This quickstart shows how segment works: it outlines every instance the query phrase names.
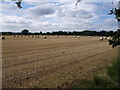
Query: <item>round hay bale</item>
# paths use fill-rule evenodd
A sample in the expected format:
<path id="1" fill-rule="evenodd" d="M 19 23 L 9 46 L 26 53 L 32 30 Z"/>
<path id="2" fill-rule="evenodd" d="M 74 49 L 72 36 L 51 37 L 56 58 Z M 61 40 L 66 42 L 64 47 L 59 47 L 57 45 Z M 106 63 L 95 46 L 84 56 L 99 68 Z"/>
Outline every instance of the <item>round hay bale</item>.
<path id="1" fill-rule="evenodd" d="M 75 38 L 76 38 L 76 36 L 72 36 Z"/>
<path id="2" fill-rule="evenodd" d="M 1 37 L 2 40 L 6 39 L 4 38 L 6 37 Z"/>
<path id="3" fill-rule="evenodd" d="M 43 39 L 46 39 L 48 37 L 44 36 L 43 35 Z"/>
<path id="4" fill-rule="evenodd" d="M 107 37 L 107 40 L 111 40 L 111 37 Z"/>
<path id="5" fill-rule="evenodd" d="M 103 39 L 103 37 L 100 37 L 99 40 L 102 41 Z"/>
<path id="6" fill-rule="evenodd" d="M 107 37 L 103 37 L 103 39 L 107 39 Z"/>

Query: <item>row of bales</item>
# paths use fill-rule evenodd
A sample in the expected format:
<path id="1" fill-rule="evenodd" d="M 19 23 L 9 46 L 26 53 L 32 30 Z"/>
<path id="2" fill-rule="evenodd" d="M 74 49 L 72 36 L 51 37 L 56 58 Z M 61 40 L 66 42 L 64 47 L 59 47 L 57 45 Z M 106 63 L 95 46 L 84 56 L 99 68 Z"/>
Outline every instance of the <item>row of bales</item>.
<path id="1" fill-rule="evenodd" d="M 100 42 L 101 41 L 106 40 L 110 41 L 108 40 L 112 40 L 112 37 L 107 37 L 103 36 L 105 37 L 99 37 Z"/>
<path id="2" fill-rule="evenodd" d="M 40 38 L 42 36 L 43 39 L 47 39 L 49 37 L 45 35 L 46 36 L 38 35 L 13 35 L 13 38 L 26 37 L 36 38 Z M 6 40 L 5 36 L 1 36 L 0 39 L 4 40 L 5 38 Z M 76 37 L 79 38 L 83 36 L 73 36 L 75 39 Z M 57 35 L 55 35 L 55 37 L 60 37 Z"/>
<path id="3" fill-rule="evenodd" d="M 72 37 L 77 38 L 87 37 L 87 38 L 98 37 L 96 36 L 78 36 L 76 35 Z"/>
<path id="4" fill-rule="evenodd" d="M 44 35 L 13 35 L 12 37 L 14 38 L 25 37 L 38 38 L 42 37 L 43 39 L 47 39 L 49 37 L 46 35 L 42 36 Z M 7 38 L 4 36 L 0 36 L 0 40 L 1 39 L 3 40 Z M 55 37 L 58 37 L 58 35 L 55 35 Z"/>
<path id="5" fill-rule="evenodd" d="M 40 35 L 15 35 L 12 37 L 16 38 L 14 37 L 27 37 L 36 38 L 40 38 Z M 47 36 L 42 36 L 44 40 L 45 38 L 46 40 Z"/>
<path id="6" fill-rule="evenodd" d="M 32 37 L 32 38 L 38 38 L 42 36 L 45 39 L 47 38 L 47 36 L 42 36 L 42 35 L 14 35 L 13 37 Z M 77 35 L 73 36 L 75 38 L 87 37 L 87 36 L 77 36 Z M 55 35 L 55 37 L 59 37 L 59 36 L 62 36 L 63 37 L 64 35 Z M 94 36 L 88 36 L 88 37 L 94 37 Z M 66 35 L 65 36 L 66 36 Z"/>
<path id="7" fill-rule="evenodd" d="M 45 36 L 41 35 L 15 35 L 12 37 L 27 37 L 38 38 L 42 36 L 44 40 L 45 39 L 47 38 L 46 34 Z M 58 35 L 54 35 L 57 37 L 58 37 Z"/>
<path id="8" fill-rule="evenodd" d="M 15 38 L 15 37 L 19 38 L 17 37 L 32 37 L 39 38 L 41 36 L 33 36 L 35 35 L 29 36 L 27 36 L 17 35 L 12 36 Z M 4 36 L 0 36 L 1 41 L 2 40 L 5 40 L 7 38 Z M 47 36 L 43 36 L 43 39 L 47 39 Z"/>
<path id="9" fill-rule="evenodd" d="M 12 37 L 32 37 L 39 38 L 41 36 L 45 37 L 43 35 L 15 35 Z M 92 37 L 97 37 L 95 36 L 81 36 L 75 35 L 72 37 L 76 38 L 87 37 L 91 38 Z M 56 37 L 63 36 L 61 37 L 65 36 L 66 38 L 66 35 L 55 35 L 55 37 Z M 45 35 L 46 38 L 48 36 Z"/>
<path id="10" fill-rule="evenodd" d="M 103 37 L 95 36 L 80 36 L 76 35 L 72 37 L 74 38 L 78 38 L 87 37 L 88 38 L 99 37 L 100 42 L 101 41 L 106 40 L 111 40 L 113 38 L 109 36 L 110 37 L 101 36 Z M 17 38 L 20 37 L 25 37 L 38 38 L 42 37 L 43 39 L 47 39 L 49 37 L 45 35 L 46 36 L 40 35 L 13 35 L 14 39 L 16 36 Z M 1 36 L 0 39 L 4 40 L 5 38 L 6 40 L 5 36 Z M 55 37 L 60 37 L 57 35 L 55 35 Z"/>
<path id="11" fill-rule="evenodd" d="M 104 36 L 100 37 L 101 36 L 78 36 L 76 35 L 72 37 L 77 38 L 87 37 L 88 38 L 99 37 L 99 40 L 99 41 L 108 40 L 108 41 L 113 39 L 111 38 L 113 37 L 109 36 L 108 37 Z"/>

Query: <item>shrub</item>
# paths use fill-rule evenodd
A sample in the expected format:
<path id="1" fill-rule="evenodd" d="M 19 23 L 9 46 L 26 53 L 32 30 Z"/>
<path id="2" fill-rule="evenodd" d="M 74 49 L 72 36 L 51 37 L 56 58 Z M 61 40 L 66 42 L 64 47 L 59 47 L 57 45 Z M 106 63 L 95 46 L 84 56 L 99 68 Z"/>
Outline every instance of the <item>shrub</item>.
<path id="1" fill-rule="evenodd" d="M 106 88 L 111 86 L 113 82 L 112 81 L 112 80 L 107 77 L 103 76 L 100 76 L 96 75 L 97 76 L 94 76 L 93 80 L 94 86 L 94 88 L 99 88 L 97 87 L 102 88 L 104 88 L 102 87 Z"/>
<path id="2" fill-rule="evenodd" d="M 119 85 L 120 83 L 120 59 L 119 59 L 115 61 L 114 61 L 111 66 L 110 65 L 107 69 L 107 73 L 111 79 L 118 83 Z"/>

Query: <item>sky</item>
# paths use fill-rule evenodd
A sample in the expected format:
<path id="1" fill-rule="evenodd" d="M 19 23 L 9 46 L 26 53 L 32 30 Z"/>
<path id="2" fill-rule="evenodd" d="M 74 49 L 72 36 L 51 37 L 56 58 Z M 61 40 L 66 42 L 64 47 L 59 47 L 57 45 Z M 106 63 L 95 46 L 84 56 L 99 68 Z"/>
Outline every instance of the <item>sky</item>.
<path id="1" fill-rule="evenodd" d="M 15 32 L 19 32 L 23 30 L 23 29 L 27 29 L 31 32 L 38 32 L 42 31 L 43 32 L 62 31 L 77 31 L 90 30 L 99 31 L 103 30 L 108 31 L 116 31 L 117 27 L 118 29 L 118 25 L 117 21 L 113 15 L 108 15 L 110 9 L 111 9 L 118 6 L 117 2 L 114 2 L 112 6 L 111 0 L 104 0 L 104 3 L 102 0 L 98 2 L 94 0 L 90 1 L 92 2 L 86 0 L 82 1 L 78 4 L 77 9 L 75 9 L 75 5 L 76 1 L 74 0 L 34 0 L 27 2 L 27 0 L 23 0 L 22 5 L 22 9 L 18 9 L 18 8 L 15 3 L 16 2 L 10 2 L 4 1 L 6 2 L 0 2 L 0 14 L 1 20 L 0 18 L 1 27 L 2 25 L 1 31 L 6 32 L 10 31 Z"/>

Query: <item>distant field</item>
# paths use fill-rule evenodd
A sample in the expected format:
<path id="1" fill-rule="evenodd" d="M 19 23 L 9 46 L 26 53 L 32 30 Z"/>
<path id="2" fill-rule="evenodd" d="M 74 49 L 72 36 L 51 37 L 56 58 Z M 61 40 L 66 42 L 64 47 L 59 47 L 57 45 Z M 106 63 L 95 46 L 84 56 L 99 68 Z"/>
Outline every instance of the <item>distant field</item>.
<path id="1" fill-rule="evenodd" d="M 41 88 L 45 87 L 47 88 L 66 87 L 70 85 L 79 79 L 83 79 L 88 76 L 97 68 L 102 67 L 111 61 L 113 58 L 118 57 L 118 52 L 117 48 L 113 49 L 108 45 L 108 41 L 107 40 L 99 41 L 99 37 L 85 37 L 75 38 L 72 36 L 58 36 L 60 37 L 52 36 L 47 36 L 47 39 L 43 39 L 43 36 L 38 37 L 40 38 L 34 37 L 25 37 L 27 36 L 21 37 L 5 36 L 6 40 L 2 40 L 2 51 L 3 58 L 2 56 L 3 64 L 3 88 L 8 88 L 13 87 L 20 88 L 18 87 L 24 88 L 37 87 Z"/>

